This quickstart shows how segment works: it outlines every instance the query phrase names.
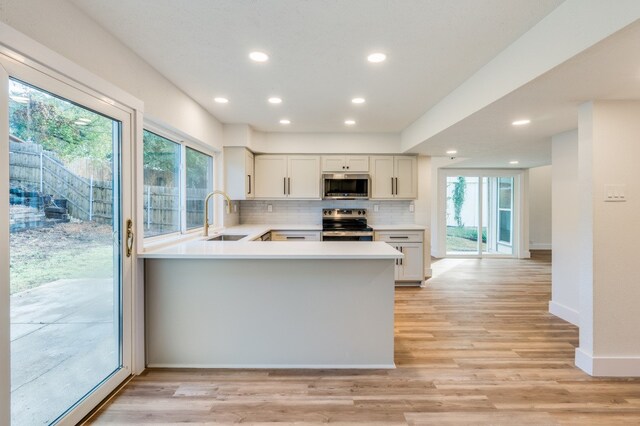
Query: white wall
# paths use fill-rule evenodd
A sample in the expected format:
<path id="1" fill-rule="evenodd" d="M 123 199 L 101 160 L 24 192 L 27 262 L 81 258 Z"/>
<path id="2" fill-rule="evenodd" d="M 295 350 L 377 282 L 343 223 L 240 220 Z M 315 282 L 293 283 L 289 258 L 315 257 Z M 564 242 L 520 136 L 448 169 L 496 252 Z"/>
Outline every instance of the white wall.
<path id="1" fill-rule="evenodd" d="M 576 352 L 576 365 L 593 375 L 628 376 L 640 376 L 640 287 L 638 283 L 638 270 L 637 249 L 640 238 L 640 228 L 638 220 L 640 213 L 640 170 L 637 163 L 640 156 L 640 102 L 624 101 L 595 101 L 581 106 L 579 114 L 580 258 L 580 346 Z M 623 185 L 627 202 L 606 202 L 604 198 L 606 185 Z"/>
<path id="2" fill-rule="evenodd" d="M 529 249 L 551 249 L 552 235 L 552 166 L 544 166 L 529 169 Z"/>
<path id="3" fill-rule="evenodd" d="M 145 105 L 145 116 L 186 134 L 216 149 L 222 149 L 222 126 L 220 122 L 137 55 L 86 15 L 66 0 L 0 0 L 0 20 L 49 48 L 142 100 Z"/>
<path id="4" fill-rule="evenodd" d="M 348 132 L 342 133 L 265 133 L 254 131 L 251 144 L 251 148 L 256 152 L 281 153 L 353 153 L 382 154 L 395 154 L 400 153 L 400 135 L 395 133 L 381 134 L 353 133 Z"/>
<path id="5" fill-rule="evenodd" d="M 552 296 L 549 306 L 549 312 L 575 325 L 579 325 L 579 281 L 580 265 L 579 257 L 580 248 L 579 219 L 580 215 L 578 173 L 578 130 L 574 130 L 556 135 L 552 139 L 552 239 L 553 243 L 552 260 Z"/>

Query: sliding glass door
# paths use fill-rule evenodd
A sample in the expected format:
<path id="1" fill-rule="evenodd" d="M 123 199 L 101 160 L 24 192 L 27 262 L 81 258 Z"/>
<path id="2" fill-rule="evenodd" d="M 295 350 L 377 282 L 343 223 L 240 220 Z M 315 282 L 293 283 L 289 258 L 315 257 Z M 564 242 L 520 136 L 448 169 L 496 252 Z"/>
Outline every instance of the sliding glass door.
<path id="1" fill-rule="evenodd" d="M 457 174 L 453 172 L 447 172 L 444 180 L 446 198 L 445 217 L 446 255 L 469 255 L 473 256 L 492 255 L 505 255 L 510 256 L 515 254 L 514 245 L 514 184 L 516 180 L 516 175 L 482 176 L 481 172 L 476 175 L 472 172 Z"/>
<path id="2" fill-rule="evenodd" d="M 9 181 L 1 184 L 9 186 L 9 217 L 10 269 L 9 280 L 11 380 L 11 422 L 12 426 L 56 423 L 62 421 L 75 423 L 130 374 L 131 348 L 130 317 L 131 259 L 127 244 L 132 242 L 132 236 L 127 237 L 127 218 L 131 217 L 129 154 L 123 147 L 130 146 L 130 115 L 111 104 L 44 75 L 35 69 L 9 62 L 8 100 L 9 130 L 8 141 L 8 157 Z"/>

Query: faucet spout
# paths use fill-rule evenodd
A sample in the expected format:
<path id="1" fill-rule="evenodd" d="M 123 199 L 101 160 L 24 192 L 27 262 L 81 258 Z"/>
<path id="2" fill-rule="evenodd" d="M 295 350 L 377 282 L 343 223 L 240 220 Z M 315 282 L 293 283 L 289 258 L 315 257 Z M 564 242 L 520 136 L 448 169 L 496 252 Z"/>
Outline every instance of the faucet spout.
<path id="1" fill-rule="evenodd" d="M 208 203 L 211 198 L 212 197 L 217 194 L 222 195 L 226 200 L 226 210 L 229 215 L 231 207 L 231 200 L 229 196 L 223 191 L 218 190 L 214 190 L 205 197 L 204 204 L 204 237 L 208 236 L 209 221 L 208 218 L 209 214 L 208 207 Z"/>

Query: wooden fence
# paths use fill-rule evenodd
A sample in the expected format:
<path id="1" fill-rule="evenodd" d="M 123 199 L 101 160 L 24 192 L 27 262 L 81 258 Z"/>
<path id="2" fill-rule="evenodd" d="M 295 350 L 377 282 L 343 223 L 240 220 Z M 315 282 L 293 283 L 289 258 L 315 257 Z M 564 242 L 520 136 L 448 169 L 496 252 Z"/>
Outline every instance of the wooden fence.
<path id="1" fill-rule="evenodd" d="M 113 190 L 111 181 L 101 181 L 80 177 L 71 171 L 51 152 L 43 150 L 39 144 L 10 142 L 10 184 L 68 200 L 67 204 L 70 216 L 82 220 L 96 221 L 100 223 L 111 223 L 113 219 Z M 177 188 L 144 185 L 144 209 L 145 237 L 177 231 L 180 226 L 180 196 Z M 202 226 L 204 215 L 204 199 L 207 193 L 206 189 L 191 189 L 187 190 L 186 208 L 186 222 L 188 228 Z"/>

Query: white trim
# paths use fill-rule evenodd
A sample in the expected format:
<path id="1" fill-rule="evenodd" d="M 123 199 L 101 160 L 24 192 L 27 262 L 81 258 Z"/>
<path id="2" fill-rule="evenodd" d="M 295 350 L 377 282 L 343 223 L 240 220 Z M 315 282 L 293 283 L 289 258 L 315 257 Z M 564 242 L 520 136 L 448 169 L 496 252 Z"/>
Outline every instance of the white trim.
<path id="1" fill-rule="evenodd" d="M 575 354 L 575 365 L 591 376 L 604 377 L 640 377 L 640 357 L 627 357 L 623 356 L 615 357 L 611 356 L 605 357 L 596 357 L 583 351 L 581 348 L 577 348 Z"/>
<path id="2" fill-rule="evenodd" d="M 550 243 L 530 243 L 529 246 L 529 251 L 534 250 L 552 250 L 552 244 Z"/>
<path id="3" fill-rule="evenodd" d="M 395 363 L 387 364 L 174 364 L 154 363 L 147 366 L 150 368 L 171 368 L 226 369 L 396 369 Z"/>
<path id="4" fill-rule="evenodd" d="M 108 97 L 109 99 L 127 106 L 140 112 L 144 110 L 144 105 L 142 101 L 111 83 L 25 35 L 4 23 L 0 21 L 0 53 L 4 53 L 21 63 L 27 64 L 32 60 L 36 64 L 28 64 L 39 69 L 45 68 L 60 74 L 57 78 L 64 79 L 66 83 L 72 86 L 78 84 L 93 92 L 94 96 L 100 98 L 100 95 Z"/>
<path id="5" fill-rule="evenodd" d="M 579 327 L 580 316 L 578 311 L 575 310 L 564 305 L 554 301 L 549 301 L 549 313 L 558 317 L 574 325 Z"/>
<path id="6" fill-rule="evenodd" d="M 9 269 L 9 160 L 8 97 L 8 73 L 0 63 L 0 202 L 0 424 L 10 425 L 11 394 L 10 375 L 11 370 L 10 361 L 10 298 L 9 282 L 10 278 Z"/>

